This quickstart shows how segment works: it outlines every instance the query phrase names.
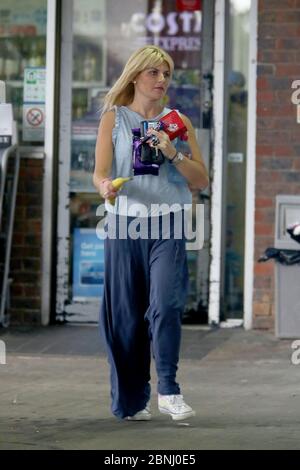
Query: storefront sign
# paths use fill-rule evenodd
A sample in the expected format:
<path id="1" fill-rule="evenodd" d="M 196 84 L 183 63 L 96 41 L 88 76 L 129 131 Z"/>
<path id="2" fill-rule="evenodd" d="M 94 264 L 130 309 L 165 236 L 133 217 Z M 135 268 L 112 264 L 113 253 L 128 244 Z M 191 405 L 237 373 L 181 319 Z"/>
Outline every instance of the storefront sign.
<path id="1" fill-rule="evenodd" d="M 132 52 L 138 48 L 148 44 L 154 44 L 169 52 L 173 59 L 177 70 L 199 70 L 200 66 L 201 35 L 202 27 L 202 10 L 190 11 L 177 11 L 175 0 L 165 0 L 161 2 L 159 8 L 154 0 L 145 1 L 141 0 L 128 0 L 116 6 L 116 2 L 107 2 L 107 23 L 111 26 L 107 31 L 108 55 L 107 63 L 108 67 L 107 76 L 109 85 L 115 82 L 119 75 L 126 60 Z"/>
<path id="2" fill-rule="evenodd" d="M 23 116 L 23 141 L 40 142 L 44 140 L 45 118 L 45 88 L 46 72 L 45 68 L 26 68 L 24 71 L 24 93 Z"/>
<path id="3" fill-rule="evenodd" d="M 126 2 L 107 2 L 106 7 L 107 22 L 110 26 L 107 30 L 107 57 L 105 61 L 106 67 L 106 84 L 110 88 L 121 75 L 124 65 L 131 54 L 140 47 L 153 44 L 160 47 L 171 55 L 175 65 L 175 69 L 166 99 L 167 106 L 177 108 L 190 117 L 195 127 L 200 127 L 200 109 L 201 55 L 202 11 L 177 11 L 175 0 L 165 0 L 161 3 L 154 0 L 126 0 Z"/>
<path id="4" fill-rule="evenodd" d="M 95 298 L 100 299 L 103 293 L 104 271 L 104 241 L 99 239 L 95 229 L 85 229 L 75 228 L 73 234 L 73 301 L 83 301 L 89 298 Z"/>
<path id="5" fill-rule="evenodd" d="M 194 13 L 186 12 L 179 13 L 175 12 L 171 12 L 165 15 L 159 12 L 154 12 L 147 15 L 143 13 L 137 13 L 131 16 L 130 27 L 135 33 L 145 34 L 143 33 L 161 34 L 165 29 L 165 34 L 168 36 L 176 36 L 180 31 L 185 34 L 191 34 L 200 33 L 201 29 L 201 15 L 195 15 Z"/>

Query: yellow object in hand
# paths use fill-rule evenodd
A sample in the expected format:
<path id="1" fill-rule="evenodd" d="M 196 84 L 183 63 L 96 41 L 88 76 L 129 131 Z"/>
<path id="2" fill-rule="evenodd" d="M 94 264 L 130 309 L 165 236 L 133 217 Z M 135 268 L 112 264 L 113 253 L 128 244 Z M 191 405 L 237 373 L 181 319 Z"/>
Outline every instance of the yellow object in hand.
<path id="1" fill-rule="evenodd" d="M 114 189 L 119 190 L 121 189 L 124 184 L 134 178 L 132 177 L 118 177 L 112 181 L 112 185 Z M 115 203 L 115 197 L 108 199 L 110 204 L 114 205 Z"/>

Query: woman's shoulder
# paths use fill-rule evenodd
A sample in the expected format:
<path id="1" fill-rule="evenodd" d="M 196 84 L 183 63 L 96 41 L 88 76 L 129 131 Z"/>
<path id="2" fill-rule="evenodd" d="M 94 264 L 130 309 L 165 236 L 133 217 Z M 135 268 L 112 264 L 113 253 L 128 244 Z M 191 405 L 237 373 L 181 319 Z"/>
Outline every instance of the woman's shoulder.
<path id="1" fill-rule="evenodd" d="M 112 139 L 114 144 L 115 144 L 117 137 L 118 132 L 120 127 L 122 118 L 121 115 L 121 109 L 122 107 L 115 105 L 113 105 L 113 106 L 104 112 L 101 117 L 101 122 L 102 126 L 104 126 L 107 132 L 112 133 Z"/>
<path id="2" fill-rule="evenodd" d="M 102 113 L 101 120 L 103 120 L 103 119 L 107 122 L 113 124 L 117 126 L 119 125 L 122 114 L 124 114 L 124 106 L 114 105 L 107 109 Z"/>
<path id="3" fill-rule="evenodd" d="M 116 105 L 114 105 L 109 108 L 103 110 L 102 113 L 101 118 L 110 119 L 116 115 L 119 107 Z"/>
<path id="4" fill-rule="evenodd" d="M 115 124 L 116 115 L 116 111 L 113 109 L 109 109 L 102 113 L 100 121 L 100 124 L 103 128 L 103 126 L 106 128 L 113 128 Z"/>
<path id="5" fill-rule="evenodd" d="M 189 117 L 182 113 L 177 110 L 177 111 L 187 128 L 189 129 L 193 127 L 192 123 Z"/>
<path id="6" fill-rule="evenodd" d="M 112 119 L 110 120 L 116 119 L 114 120 L 118 123 L 120 120 L 122 116 L 126 116 L 126 114 L 128 114 L 130 110 L 125 106 L 121 105 L 113 105 L 112 107 L 105 111 L 105 112 L 103 115 L 103 116 L 107 114 L 109 116 L 105 119 Z"/>

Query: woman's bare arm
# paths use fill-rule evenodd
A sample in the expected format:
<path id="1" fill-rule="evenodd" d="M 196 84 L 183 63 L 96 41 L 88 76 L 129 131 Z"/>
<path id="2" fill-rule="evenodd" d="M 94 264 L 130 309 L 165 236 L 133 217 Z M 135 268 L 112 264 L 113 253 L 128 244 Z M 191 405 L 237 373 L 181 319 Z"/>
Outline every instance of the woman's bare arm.
<path id="1" fill-rule="evenodd" d="M 100 182 L 105 178 L 109 177 L 111 173 L 113 154 L 112 131 L 115 124 L 115 111 L 112 110 L 107 112 L 102 116 L 99 127 L 97 138 L 95 156 L 95 167 L 93 177 L 93 183 L 97 190 L 100 191 Z"/>
<path id="2" fill-rule="evenodd" d="M 176 166 L 177 170 L 186 178 L 191 189 L 195 189 L 202 190 L 208 186 L 209 182 L 208 173 L 203 160 L 200 148 L 198 144 L 193 126 L 190 120 L 187 116 L 180 114 L 187 128 L 188 132 L 188 142 L 191 152 L 191 159 L 185 158 L 181 163 Z"/>

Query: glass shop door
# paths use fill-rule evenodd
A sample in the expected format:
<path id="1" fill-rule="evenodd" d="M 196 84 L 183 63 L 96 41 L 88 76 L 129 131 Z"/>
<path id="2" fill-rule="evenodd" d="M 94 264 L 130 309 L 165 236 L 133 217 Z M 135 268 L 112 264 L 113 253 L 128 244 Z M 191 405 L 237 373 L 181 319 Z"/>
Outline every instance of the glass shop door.
<path id="1" fill-rule="evenodd" d="M 195 9 L 190 11 L 191 2 L 171 0 L 133 0 L 119 1 L 97 0 L 63 0 L 62 5 L 62 15 L 60 129 L 58 219 L 56 320 L 83 323 L 94 323 L 98 321 L 99 308 L 103 291 L 103 275 L 105 267 L 103 259 L 103 241 L 97 237 L 96 227 L 102 217 L 96 215 L 97 208 L 103 201 L 93 186 L 94 154 L 101 105 L 104 96 L 120 74 L 131 52 L 146 44 L 157 44 L 170 53 L 175 61 L 175 74 L 169 90 L 166 102 L 169 107 L 179 109 L 191 119 L 196 130 L 206 163 L 209 168 L 211 112 L 211 82 L 213 35 L 213 2 L 206 0 L 193 3 Z M 205 203 L 205 245 L 203 250 L 188 252 L 191 287 L 185 316 L 188 321 L 191 316 L 195 322 L 207 322 L 209 253 L 209 189 L 201 194 L 196 190 L 193 195 L 193 201 Z"/>
<path id="2" fill-rule="evenodd" d="M 239 2 L 239 0 L 230 0 L 227 4 L 227 35 L 226 47 L 227 53 L 226 76 L 226 116 L 224 129 L 225 141 L 224 149 L 223 212 L 222 282 L 221 287 L 220 316 L 222 321 L 229 320 L 242 323 L 244 314 L 244 278 L 247 274 L 244 270 L 245 230 L 246 165 L 247 161 L 247 123 L 248 101 L 248 80 L 249 58 L 250 11 L 251 1 Z"/>

